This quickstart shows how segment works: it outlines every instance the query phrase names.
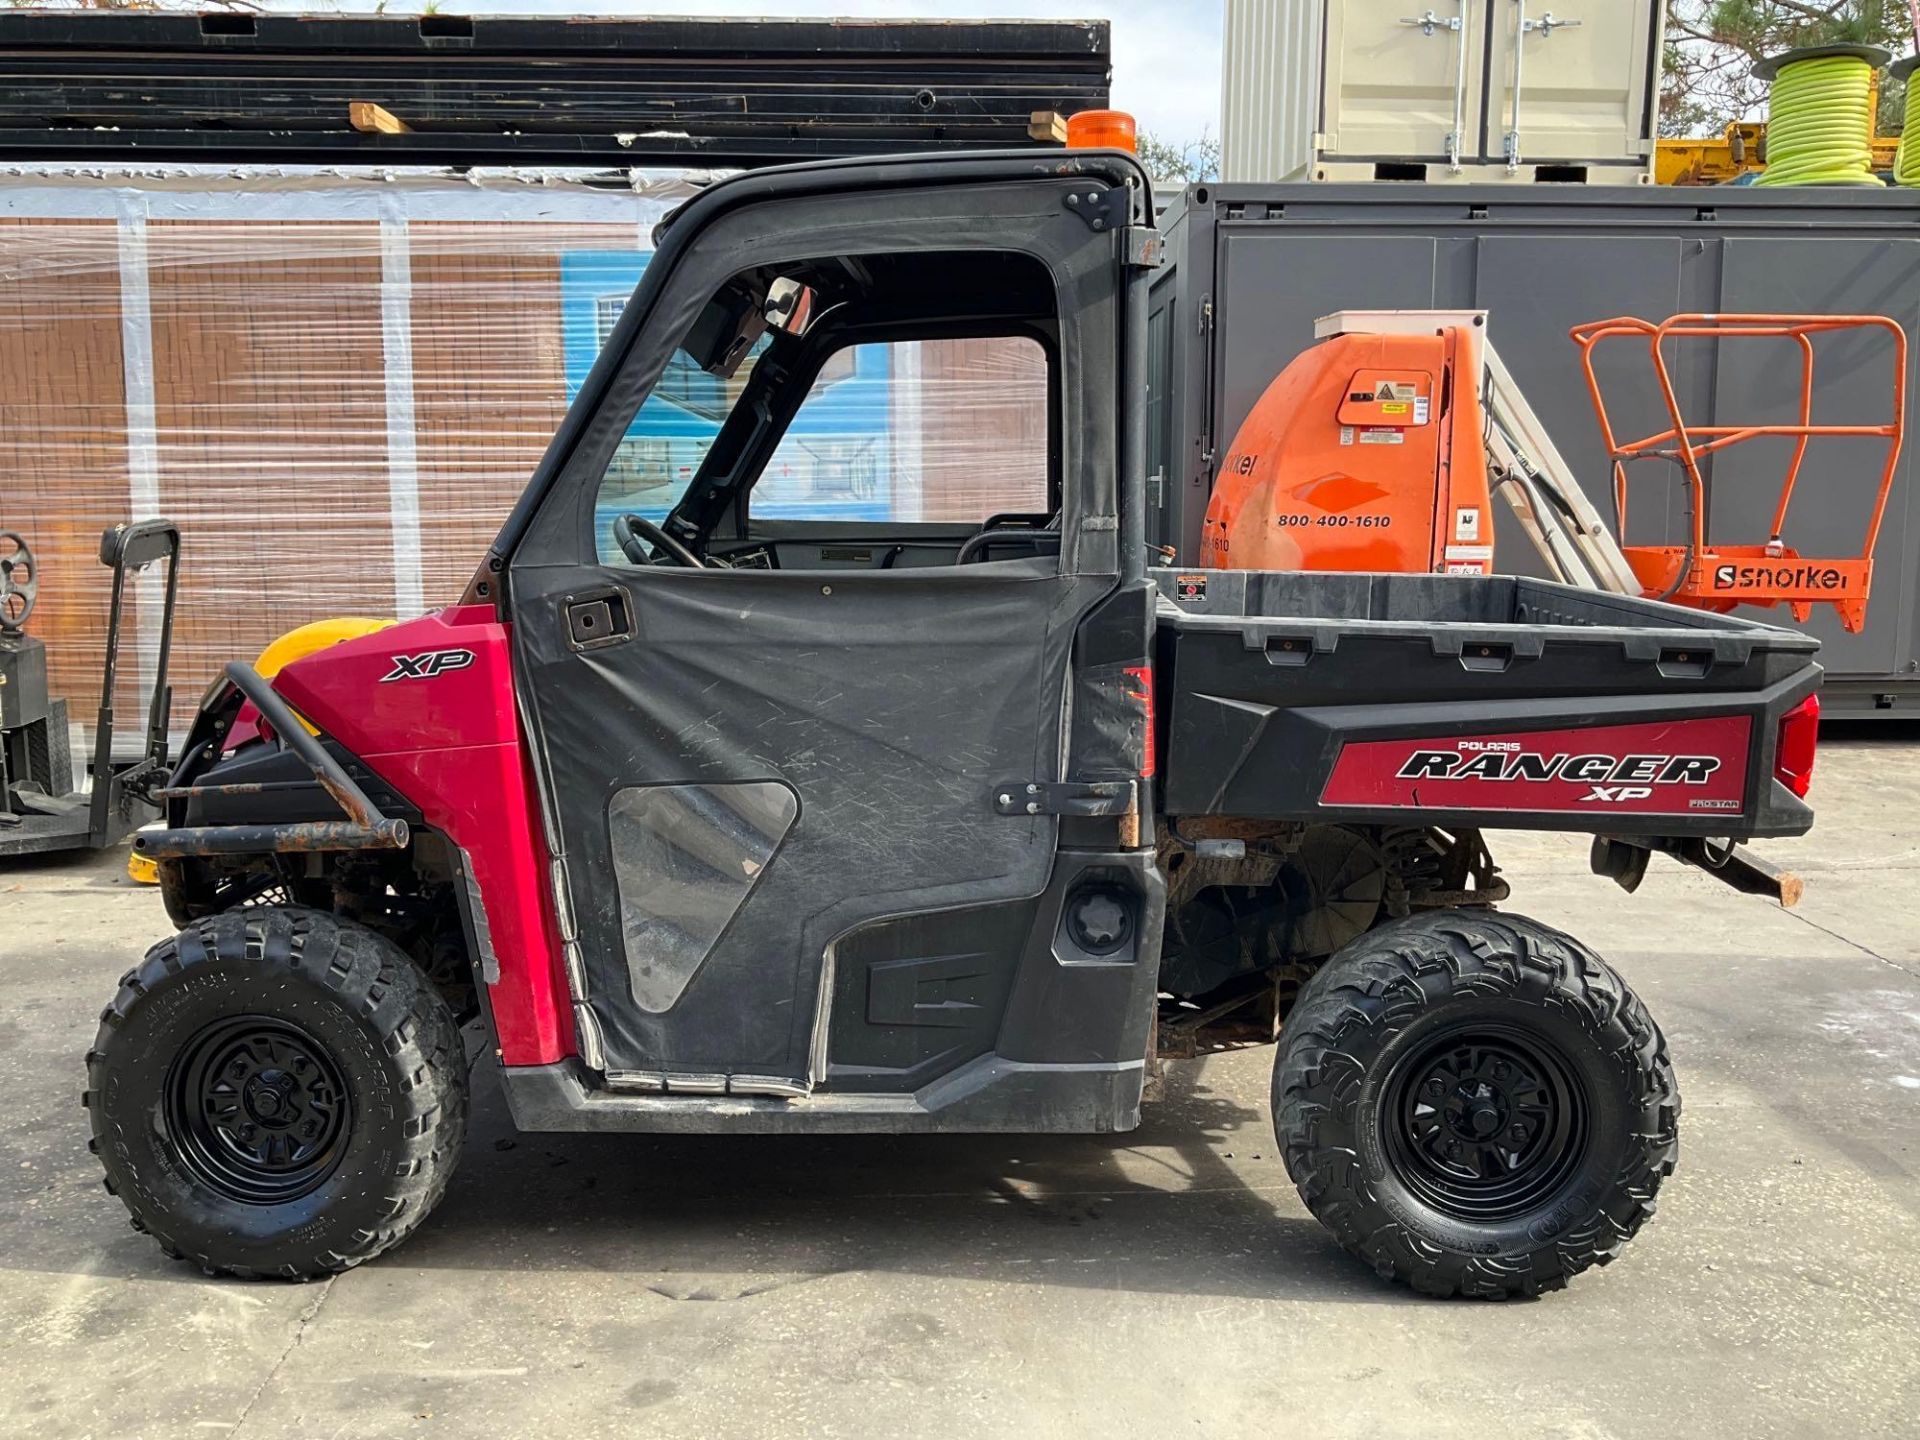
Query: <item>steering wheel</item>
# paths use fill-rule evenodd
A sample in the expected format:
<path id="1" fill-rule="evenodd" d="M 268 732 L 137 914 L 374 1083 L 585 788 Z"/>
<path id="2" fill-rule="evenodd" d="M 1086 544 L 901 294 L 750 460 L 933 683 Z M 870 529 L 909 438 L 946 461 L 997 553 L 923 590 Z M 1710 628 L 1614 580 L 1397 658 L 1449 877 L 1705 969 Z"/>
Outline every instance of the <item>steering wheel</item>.
<path id="1" fill-rule="evenodd" d="M 0 631 L 10 632 L 19 631 L 32 611 L 37 599 L 37 564 L 30 548 L 17 532 L 0 531 Z"/>
<path id="2" fill-rule="evenodd" d="M 637 514 L 624 514 L 615 518 L 612 528 L 615 540 L 626 557 L 636 565 L 650 565 L 656 563 L 656 555 L 648 554 L 645 546 L 670 559 L 676 565 L 688 568 L 705 568 L 704 562 L 682 542 L 666 533 L 661 527 L 645 517 Z"/>
<path id="3" fill-rule="evenodd" d="M 1034 555 L 1059 554 L 1060 534 L 1057 515 L 1047 516 L 1011 515 L 991 517 L 981 530 L 964 542 L 954 560 L 956 566 L 988 560 L 993 546 L 1025 543 Z"/>

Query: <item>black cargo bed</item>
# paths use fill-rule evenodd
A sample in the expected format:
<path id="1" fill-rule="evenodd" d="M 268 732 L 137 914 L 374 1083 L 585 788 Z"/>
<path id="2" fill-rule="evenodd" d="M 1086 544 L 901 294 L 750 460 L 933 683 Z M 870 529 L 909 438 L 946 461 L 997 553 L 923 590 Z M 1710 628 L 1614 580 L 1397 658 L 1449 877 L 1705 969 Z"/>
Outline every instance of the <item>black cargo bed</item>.
<path id="1" fill-rule="evenodd" d="M 1772 776 L 1779 720 L 1818 686 L 1817 640 L 1777 627 L 1523 578 L 1159 570 L 1159 668 L 1162 715 L 1161 806 L 1168 813 L 1585 830 L 1622 835 L 1758 836 L 1803 833 L 1812 811 Z"/>

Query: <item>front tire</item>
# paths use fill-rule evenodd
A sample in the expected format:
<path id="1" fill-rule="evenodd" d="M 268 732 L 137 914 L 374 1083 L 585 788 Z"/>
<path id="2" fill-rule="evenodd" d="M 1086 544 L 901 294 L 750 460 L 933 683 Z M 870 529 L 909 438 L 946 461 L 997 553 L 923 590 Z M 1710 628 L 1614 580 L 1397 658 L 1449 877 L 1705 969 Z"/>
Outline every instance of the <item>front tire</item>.
<path id="1" fill-rule="evenodd" d="M 1522 917 L 1451 909 L 1382 925 L 1340 951 L 1305 985 L 1282 1034 L 1272 1087 L 1276 1131 L 1288 1170 L 1310 1210 L 1352 1251 L 1382 1274 L 1429 1294 L 1500 1298 L 1561 1288 L 1576 1272 L 1611 1260 L 1654 1211 L 1655 1193 L 1676 1162 L 1679 1100 L 1663 1037 L 1636 996 L 1605 962 L 1570 937 Z"/>
<path id="2" fill-rule="evenodd" d="M 311 909 L 263 906 L 209 916 L 152 948 L 109 1004 L 87 1061 L 93 1150 L 105 1167 L 107 1187 L 166 1252 L 214 1274 L 302 1279 L 337 1273 L 385 1251 L 412 1231 L 439 1200 L 459 1155 L 468 1114 L 467 1076 L 458 1028 L 444 1001 L 398 948 L 364 928 Z"/>

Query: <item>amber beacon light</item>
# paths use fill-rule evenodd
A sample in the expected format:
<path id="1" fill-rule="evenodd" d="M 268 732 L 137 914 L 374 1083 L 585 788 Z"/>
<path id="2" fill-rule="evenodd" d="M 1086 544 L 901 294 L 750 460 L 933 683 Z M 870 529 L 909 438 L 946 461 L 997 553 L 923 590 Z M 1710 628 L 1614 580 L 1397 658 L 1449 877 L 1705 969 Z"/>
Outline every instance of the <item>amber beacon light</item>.
<path id="1" fill-rule="evenodd" d="M 1137 153 L 1137 129 L 1134 117 L 1126 112 L 1114 110 L 1086 110 L 1070 116 L 1067 121 L 1066 147 L 1071 148 L 1114 148 Z"/>

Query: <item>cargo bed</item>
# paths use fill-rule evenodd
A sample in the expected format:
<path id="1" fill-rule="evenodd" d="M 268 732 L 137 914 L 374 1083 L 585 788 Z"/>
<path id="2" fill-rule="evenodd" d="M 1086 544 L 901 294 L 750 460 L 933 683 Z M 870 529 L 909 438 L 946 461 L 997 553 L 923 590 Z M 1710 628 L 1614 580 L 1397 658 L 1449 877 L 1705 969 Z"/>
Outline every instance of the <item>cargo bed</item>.
<path id="1" fill-rule="evenodd" d="M 1162 721 L 1161 808 L 1166 813 L 1579 830 L 1626 836 L 1746 838 L 1804 833 L 1813 811 L 1774 775 L 1780 723 L 1819 686 L 1816 639 L 1777 627 L 1523 578 L 1156 570 L 1160 592 L 1157 655 Z"/>

